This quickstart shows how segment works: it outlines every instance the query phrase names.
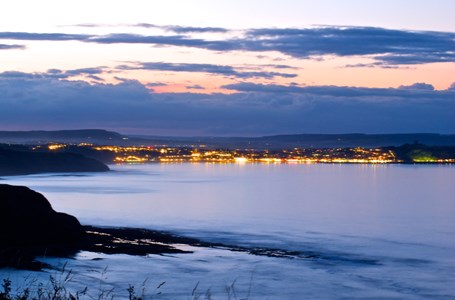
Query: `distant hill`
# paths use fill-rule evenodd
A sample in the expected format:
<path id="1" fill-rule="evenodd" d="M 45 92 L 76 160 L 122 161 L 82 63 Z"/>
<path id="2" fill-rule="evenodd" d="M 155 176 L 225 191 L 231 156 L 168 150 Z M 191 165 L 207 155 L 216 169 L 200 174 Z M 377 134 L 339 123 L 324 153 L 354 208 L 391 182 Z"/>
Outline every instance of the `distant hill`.
<path id="1" fill-rule="evenodd" d="M 35 144 L 55 142 L 68 142 L 81 143 L 79 142 L 96 143 L 121 142 L 128 138 L 118 133 L 99 129 L 85 129 L 83 130 L 70 130 L 48 131 L 0 131 L 0 142 L 5 143 L 18 143 Z"/>
<path id="2" fill-rule="evenodd" d="M 417 142 L 423 144 L 435 146 L 438 145 L 455 145 L 455 135 L 427 134 L 416 133 L 414 134 L 306 134 L 269 136 L 257 138 L 253 140 L 253 144 L 274 147 L 284 146 L 284 148 L 289 147 L 306 147 L 325 148 L 338 147 L 342 148 L 347 147 L 370 147 L 393 146 L 397 146 L 405 144 L 412 144 Z"/>
<path id="3" fill-rule="evenodd" d="M 41 173 L 70 172 L 102 172 L 110 170 L 106 165 L 96 160 L 88 158 L 78 154 L 68 153 L 52 153 L 38 152 L 18 151 L 7 149 L 0 147 L 0 176 L 21 175 Z"/>
<path id="4" fill-rule="evenodd" d="M 417 142 L 431 146 L 455 146 L 455 134 L 449 135 L 426 133 L 398 134 L 304 134 L 280 135 L 257 137 L 181 137 L 132 135 L 128 136 L 115 132 L 97 129 L 88 130 L 35 131 L 0 131 L 0 143 L 29 144 L 43 144 L 55 142 L 70 143 L 90 143 L 102 145 L 142 145 L 184 147 L 198 147 L 202 145 L 213 148 L 244 149 L 273 149 L 306 148 L 332 148 L 398 146 L 405 144 L 413 144 Z"/>
<path id="5" fill-rule="evenodd" d="M 166 144 L 172 146 L 196 146 L 205 145 L 209 147 L 234 149 L 239 148 L 244 149 L 249 148 L 261 150 L 262 149 L 279 149 L 302 148 L 331 148 L 364 147 L 399 146 L 405 144 L 412 144 L 417 143 L 433 146 L 450 146 L 455 145 L 455 135 L 429 134 L 423 133 L 417 133 L 413 134 L 307 134 L 281 135 L 257 137 L 153 137 L 139 136 L 144 141 L 148 141 L 152 144 Z"/>

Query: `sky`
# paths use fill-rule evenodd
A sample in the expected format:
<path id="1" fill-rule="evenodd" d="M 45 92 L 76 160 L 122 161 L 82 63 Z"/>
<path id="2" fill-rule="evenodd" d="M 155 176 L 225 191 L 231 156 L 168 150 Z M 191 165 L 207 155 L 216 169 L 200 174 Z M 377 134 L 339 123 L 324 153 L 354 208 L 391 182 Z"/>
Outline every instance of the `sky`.
<path id="1" fill-rule="evenodd" d="M 398 133 L 427 132 L 455 135 L 455 0 L 396 0 L 368 1 L 356 0 L 282 1 L 261 0 L 184 0 L 74 1 L 45 0 L 39 1 L 7 0 L 0 3 L 0 130 L 44 130 L 101 128 L 128 134 L 184 136 L 254 136 L 305 133 Z"/>

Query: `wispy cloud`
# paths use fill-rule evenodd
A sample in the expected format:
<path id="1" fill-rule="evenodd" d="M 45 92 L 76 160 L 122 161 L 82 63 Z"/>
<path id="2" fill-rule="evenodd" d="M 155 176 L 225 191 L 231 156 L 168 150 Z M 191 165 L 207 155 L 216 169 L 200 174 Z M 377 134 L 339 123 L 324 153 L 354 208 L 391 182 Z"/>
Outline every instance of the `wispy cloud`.
<path id="1" fill-rule="evenodd" d="M 431 99 L 451 100 L 455 95 L 450 90 L 436 91 L 432 85 L 424 83 L 417 83 L 407 86 L 401 86 L 398 88 L 376 88 L 354 87 L 332 86 L 309 86 L 301 87 L 292 85 L 260 84 L 246 83 L 239 83 L 222 86 L 222 88 L 244 93 L 250 93 L 248 92 L 267 94 L 292 94 L 312 96 L 321 98 L 326 97 L 330 97 L 333 99 L 362 99 L 366 101 L 385 99 L 389 100 L 401 98 L 411 101 L 413 99 L 425 99 L 431 102 Z"/>
<path id="2" fill-rule="evenodd" d="M 410 67 L 406 65 L 394 65 L 381 61 L 380 62 L 366 63 L 348 64 L 343 67 L 346 68 L 373 68 L 392 69 L 405 69 Z"/>
<path id="3" fill-rule="evenodd" d="M 198 27 L 188 26 L 166 25 L 158 25 L 147 23 L 136 23 L 138 24 L 130 25 L 135 27 L 152 28 L 156 28 L 171 32 L 178 33 L 178 34 L 197 33 L 226 33 L 230 31 L 231 30 L 219 27 Z"/>
<path id="4" fill-rule="evenodd" d="M 150 82 L 152 83 L 148 83 L 144 86 L 150 87 L 165 86 L 169 85 L 168 84 L 161 82 Z M 122 79 L 121 81 L 123 81 Z"/>
<path id="5" fill-rule="evenodd" d="M 204 32 L 221 33 L 228 32 L 229 29 L 209 27 L 158 26 L 151 24 L 144 24 L 140 26 L 154 26 L 177 34 L 174 35 L 142 35 L 127 33 L 114 33 L 106 35 L 51 33 L 0 32 L 0 39 L 17 40 L 65 41 L 72 40 L 95 43 L 106 44 L 121 43 L 189 47 L 218 51 L 234 51 L 232 50 L 259 52 L 276 51 L 297 58 L 312 58 L 326 55 L 347 56 L 367 56 L 375 59 L 383 67 L 399 65 L 421 64 L 439 62 L 455 62 L 455 33 L 445 32 L 396 30 L 371 27 L 337 27 L 331 26 L 300 29 L 286 28 L 282 29 L 272 28 L 253 29 L 243 31 L 243 35 L 222 40 L 214 40 L 198 38 L 193 38 L 187 34 Z"/>
<path id="6" fill-rule="evenodd" d="M 93 35 L 80 34 L 76 34 L 54 33 L 42 33 L 20 32 L 0 32 L 0 39 L 16 40 L 31 41 L 87 41 Z"/>
<path id="7" fill-rule="evenodd" d="M 417 64 L 421 63 L 455 61 L 455 33 L 441 32 L 394 30 L 371 27 L 320 27 L 322 28 L 299 29 L 255 29 L 247 31 L 247 40 L 257 41 L 251 47 L 260 51 L 275 50 L 296 57 L 307 57 L 325 55 L 351 56 L 356 55 L 369 55 L 382 62 L 389 64 Z"/>
<path id="8" fill-rule="evenodd" d="M 82 23 L 74 25 L 68 27 L 102 28 L 128 27 L 150 28 L 164 30 L 162 31 L 172 32 L 180 34 L 197 33 L 227 33 L 231 31 L 225 28 L 217 27 L 200 27 L 190 26 L 168 25 L 160 25 L 148 23 L 123 24 L 107 24 L 85 23 Z"/>
<path id="9" fill-rule="evenodd" d="M 112 34 L 101 36 L 93 36 L 89 39 L 80 41 L 104 44 L 115 44 L 119 43 L 128 44 L 147 44 L 169 46 L 190 47 L 218 51 L 244 50 L 239 47 L 236 41 L 228 40 L 221 41 L 219 40 L 209 40 L 192 38 L 182 35 L 164 36 L 157 35 L 149 36 L 134 34 L 130 34 Z"/>
<path id="10" fill-rule="evenodd" d="M 191 89 L 202 90 L 205 88 L 200 85 L 189 85 L 191 86 L 186 86 L 187 89 Z"/>
<path id="11" fill-rule="evenodd" d="M 0 50 L 13 50 L 17 49 L 21 50 L 26 49 L 26 46 L 22 45 L 18 45 L 14 44 L 13 45 L 9 44 L 0 44 Z"/>
<path id="12" fill-rule="evenodd" d="M 139 62 L 132 65 L 123 65 L 116 67 L 121 70 L 144 70 L 161 71 L 184 72 L 193 72 L 206 73 L 239 78 L 266 78 L 270 79 L 276 77 L 293 78 L 297 76 L 297 74 L 275 72 L 253 71 L 254 72 L 246 71 L 237 71 L 234 67 L 225 65 L 204 64 L 186 63 L 177 63 L 155 62 Z"/>
<path id="13" fill-rule="evenodd" d="M 94 68 L 85 68 L 66 70 L 54 69 L 50 69 L 45 72 L 35 72 L 31 73 L 15 71 L 7 71 L 0 73 L 0 78 L 7 79 L 43 79 L 47 78 L 58 79 L 66 79 L 71 77 L 83 75 L 89 78 L 97 80 L 102 81 L 102 79 L 96 76 L 104 73 L 104 67 L 98 67 Z"/>

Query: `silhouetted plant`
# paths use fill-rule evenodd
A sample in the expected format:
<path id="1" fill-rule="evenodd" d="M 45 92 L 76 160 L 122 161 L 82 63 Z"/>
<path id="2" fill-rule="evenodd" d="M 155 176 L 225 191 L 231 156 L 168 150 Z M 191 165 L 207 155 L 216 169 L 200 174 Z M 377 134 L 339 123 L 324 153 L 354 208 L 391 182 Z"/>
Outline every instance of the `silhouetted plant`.
<path id="1" fill-rule="evenodd" d="M 73 277 L 72 271 L 66 271 L 66 264 L 60 272 L 49 276 L 49 280 L 46 284 L 34 281 L 25 283 L 31 285 L 22 289 L 18 288 L 16 292 L 12 292 L 12 282 L 9 278 L 3 279 L 1 286 L 3 291 L 0 294 L 0 300 L 72 300 L 93 299 L 104 300 L 111 299 L 115 299 L 114 288 L 108 290 L 103 288 L 102 284 L 100 284 L 97 296 L 89 295 L 87 286 L 81 291 L 70 291 L 68 286 Z M 162 293 L 160 289 L 167 283 L 164 281 L 158 284 L 152 294 L 146 297 L 146 284 L 148 280 L 146 278 L 141 285 L 140 294 L 139 296 L 134 285 L 129 284 L 127 290 L 129 300 L 138 300 L 159 298 Z M 195 300 L 203 299 L 206 300 L 212 300 L 212 293 L 210 288 L 203 292 L 199 292 L 199 281 L 192 290 L 190 299 Z M 239 298 L 235 289 L 236 279 L 230 285 L 226 285 L 225 290 L 225 298 L 231 300 L 245 300 L 249 299 L 250 290 L 245 298 Z M 105 274 L 103 270 L 102 277 Z"/>

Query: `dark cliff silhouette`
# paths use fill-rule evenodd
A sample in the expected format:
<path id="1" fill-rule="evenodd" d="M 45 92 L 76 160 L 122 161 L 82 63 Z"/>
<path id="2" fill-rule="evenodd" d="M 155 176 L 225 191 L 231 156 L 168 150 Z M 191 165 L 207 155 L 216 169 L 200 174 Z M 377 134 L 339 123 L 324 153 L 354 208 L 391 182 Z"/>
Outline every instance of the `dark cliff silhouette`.
<path id="1" fill-rule="evenodd" d="M 59 213 L 53 210 L 50 204 L 44 196 L 26 187 L 6 185 L 0 183 L 0 267 L 6 266 L 33 269 L 40 269 L 40 264 L 34 261 L 35 255 L 68 255 L 74 252 L 81 240 L 84 234 L 84 230 L 78 220 L 74 217 L 63 213 Z"/>
<path id="2" fill-rule="evenodd" d="M 23 151 L 18 151 L 6 149 L 0 147 L 0 175 L 4 176 L 15 175 L 22 175 L 40 173 L 65 172 L 102 172 L 110 170 L 106 165 L 94 159 L 87 158 L 79 154 L 67 153 L 50 153 Z"/>
<path id="3" fill-rule="evenodd" d="M 75 217 L 64 213 L 54 211 L 48 200 L 41 194 L 23 186 L 14 186 L 0 183 L 0 268 L 9 267 L 24 269 L 37 270 L 48 266 L 36 260 L 36 258 L 49 256 L 66 257 L 74 256 L 77 252 L 82 250 L 112 254 L 122 254 L 139 255 L 173 253 L 186 253 L 186 251 L 175 248 L 172 244 L 184 244 L 199 245 L 199 241 L 195 239 L 180 237 L 167 233 L 149 230 L 129 228 L 101 228 L 90 226 L 82 226 Z"/>
<path id="4" fill-rule="evenodd" d="M 75 217 L 64 213 L 54 211 L 51 205 L 43 195 L 26 187 L 0 184 L 0 268 L 7 267 L 35 270 L 48 266 L 36 260 L 37 257 L 55 256 L 60 257 L 70 257 L 82 250 L 112 254 L 121 254 L 140 255 L 170 253 L 185 253 L 186 251 L 180 250 L 172 246 L 172 244 L 187 244 L 198 245 L 198 241 L 194 239 L 181 237 L 166 233 L 141 229 L 117 228 L 100 228 L 89 226 L 82 226 Z"/>
<path id="5" fill-rule="evenodd" d="M 183 253 L 192 253 L 178 248 L 177 245 L 189 245 L 197 247 L 205 247 L 218 248 L 264 256 L 311 259 L 311 258 L 324 259 L 324 257 L 312 252 L 299 252 L 280 249 L 256 247 L 252 248 L 216 243 L 205 242 L 197 239 L 179 236 L 171 233 L 137 228 L 105 228 L 89 226 L 82 226 L 74 216 L 54 211 L 47 199 L 42 195 L 26 187 L 0 184 L 0 268 L 6 267 L 33 270 L 39 270 L 53 267 L 39 261 L 40 257 L 71 257 L 81 250 L 109 254 L 123 254 L 144 256 L 150 254 Z"/>

